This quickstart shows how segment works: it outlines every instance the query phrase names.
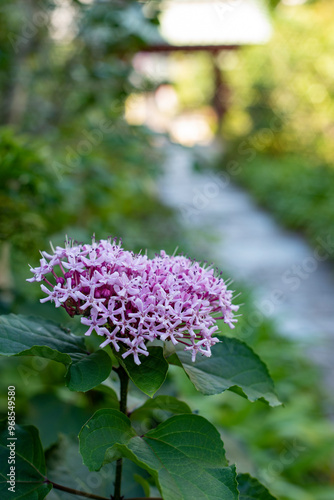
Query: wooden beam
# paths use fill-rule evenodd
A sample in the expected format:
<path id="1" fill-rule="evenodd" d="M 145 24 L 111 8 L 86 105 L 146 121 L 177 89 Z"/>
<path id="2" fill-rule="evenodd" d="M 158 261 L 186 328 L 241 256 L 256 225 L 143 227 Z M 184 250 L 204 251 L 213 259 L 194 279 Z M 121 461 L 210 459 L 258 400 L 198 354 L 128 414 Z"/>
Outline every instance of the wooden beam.
<path id="1" fill-rule="evenodd" d="M 143 48 L 138 51 L 140 52 L 151 53 L 174 52 L 181 52 L 179 51 L 188 52 L 193 52 L 204 51 L 214 53 L 222 51 L 231 50 L 236 50 L 241 47 L 238 45 L 187 45 L 183 46 L 163 45 L 152 45 Z"/>

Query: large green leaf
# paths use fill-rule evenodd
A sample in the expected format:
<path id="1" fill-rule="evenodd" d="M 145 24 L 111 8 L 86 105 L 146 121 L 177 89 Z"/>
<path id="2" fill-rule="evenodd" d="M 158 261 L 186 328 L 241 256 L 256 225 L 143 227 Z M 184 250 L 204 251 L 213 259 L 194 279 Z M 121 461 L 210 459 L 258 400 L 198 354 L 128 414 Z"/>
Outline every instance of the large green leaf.
<path id="1" fill-rule="evenodd" d="M 84 338 L 76 336 L 63 329 L 54 322 L 41 318 L 10 314 L 6 316 L 0 316 L 0 354 L 8 356 L 38 356 L 64 364 L 68 369 L 66 377 L 67 384 L 72 391 L 86 391 L 93 388 L 101 383 L 109 376 L 112 366 L 111 359 L 105 351 L 99 350 L 91 354 L 86 351 Z"/>
<path id="2" fill-rule="evenodd" d="M 76 336 L 64 330 L 54 322 L 37 317 L 26 317 L 22 315 L 9 314 L 9 315 L 0 316 L 0 354 L 8 356 L 15 355 L 34 355 L 53 360 L 62 363 L 67 366 L 71 364 L 73 360 L 79 359 L 86 354 L 84 339 Z"/>
<path id="3" fill-rule="evenodd" d="M 79 360 L 74 362 L 69 368 L 66 377 L 67 386 L 71 389 L 69 390 L 85 392 L 95 387 L 105 380 L 110 374 L 112 367 L 112 362 L 110 357 L 106 352 L 101 349 L 99 350 L 87 356 L 87 354 Z"/>
<path id="4" fill-rule="evenodd" d="M 0 421 L 0 497 L 4 499 L 7 498 L 20 498 L 20 500 L 41 500 L 46 497 L 52 486 L 44 482 L 46 470 L 45 461 L 42 445 L 40 441 L 38 431 L 35 427 L 28 425 L 20 426 L 16 424 L 15 435 L 16 438 L 15 443 L 15 493 L 7 490 L 11 484 L 7 483 L 10 464 L 8 464 L 9 452 L 8 444 L 12 441 L 6 439 L 9 437 L 7 423 L 6 421 Z"/>
<path id="5" fill-rule="evenodd" d="M 247 398 L 251 401 L 255 401 L 259 399 L 266 401 L 272 406 L 276 406 L 280 404 L 275 393 L 274 385 L 266 366 L 248 345 L 235 338 L 223 337 L 221 342 L 215 345 L 212 349 L 212 357 L 197 356 L 196 362 L 191 362 L 191 353 L 181 350 L 176 351 L 178 359 L 182 364 L 183 368 L 196 388 L 205 395 L 219 394 L 229 389 Z M 171 364 L 178 364 L 175 355 L 171 359 Z"/>
<path id="6" fill-rule="evenodd" d="M 148 396 L 152 397 L 162 385 L 166 378 L 168 369 L 168 364 L 163 355 L 163 348 L 161 347 L 151 346 L 153 347 L 148 347 L 149 355 L 140 357 L 141 364 L 139 366 L 135 364 L 132 356 L 128 356 L 127 358 L 123 359 L 119 357 L 120 362 L 127 372 L 130 378 L 138 388 Z"/>
<path id="7" fill-rule="evenodd" d="M 131 414 L 131 418 L 135 419 L 139 419 L 143 416 L 147 414 L 152 412 L 152 410 L 160 410 L 170 412 L 176 414 L 180 414 L 191 413 L 191 410 L 187 404 L 179 400 L 174 397 L 165 395 L 160 395 L 152 399 L 147 400 L 143 405 L 135 409 Z"/>
<path id="8" fill-rule="evenodd" d="M 239 496 L 239 500 L 276 500 L 262 484 L 256 479 L 252 477 L 248 474 L 237 474 L 238 489 L 240 494 Z"/>
<path id="9" fill-rule="evenodd" d="M 101 410 L 96 412 L 83 428 L 79 436 L 80 440 L 80 450 L 85 464 L 92 470 L 97 470 L 105 464 L 122 456 L 128 458 L 141 467 L 147 470 L 155 478 L 164 500 L 218 500 L 238 500 L 238 495 L 235 468 L 227 466 L 224 447 L 219 434 L 215 427 L 202 417 L 190 414 L 174 416 L 161 424 L 141 437 L 135 435 L 129 419 L 115 410 Z"/>

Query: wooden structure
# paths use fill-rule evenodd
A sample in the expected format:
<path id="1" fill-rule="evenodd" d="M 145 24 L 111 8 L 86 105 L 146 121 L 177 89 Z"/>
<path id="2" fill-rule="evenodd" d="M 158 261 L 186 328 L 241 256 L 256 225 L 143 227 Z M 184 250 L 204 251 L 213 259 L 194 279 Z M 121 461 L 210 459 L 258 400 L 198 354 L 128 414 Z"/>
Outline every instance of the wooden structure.
<path id="1" fill-rule="evenodd" d="M 215 93 L 212 103 L 216 113 L 220 125 L 228 108 L 228 97 L 230 93 L 218 63 L 218 56 L 221 52 L 237 50 L 243 46 L 267 43 L 271 35 L 271 26 L 268 13 L 260 0 L 166 0 L 162 5 L 161 26 L 160 30 L 161 36 L 161 41 L 156 41 L 142 50 L 142 52 L 160 54 L 179 52 L 193 52 L 204 51 L 211 54 L 214 71 L 215 85 Z"/>

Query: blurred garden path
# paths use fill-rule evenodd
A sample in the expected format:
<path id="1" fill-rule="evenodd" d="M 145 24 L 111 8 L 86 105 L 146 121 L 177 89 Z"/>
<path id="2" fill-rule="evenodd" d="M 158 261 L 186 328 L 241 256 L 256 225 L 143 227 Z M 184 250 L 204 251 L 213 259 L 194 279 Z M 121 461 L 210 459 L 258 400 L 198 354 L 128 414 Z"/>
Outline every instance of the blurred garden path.
<path id="1" fill-rule="evenodd" d="M 247 326 L 241 335 L 247 342 L 247 332 L 255 328 L 264 317 L 269 317 L 274 320 L 280 333 L 297 339 L 302 344 L 308 346 L 312 357 L 325 369 L 325 377 L 334 388 L 334 368 L 333 364 L 334 344 L 334 269 L 325 259 L 329 257 L 326 243 L 319 244 L 318 248 L 314 249 L 309 246 L 302 237 L 281 228 L 271 216 L 256 205 L 250 196 L 241 188 L 233 184 L 227 176 L 206 170 L 199 172 L 193 169 L 194 155 L 191 149 L 172 144 L 168 145 L 164 176 L 160 184 L 160 195 L 165 203 L 177 210 L 181 224 L 199 249 L 207 248 L 210 253 L 210 257 L 224 272 L 224 277 L 230 276 L 254 290 L 256 308 L 252 317 L 247 318 Z M 200 154 L 205 157 L 212 155 L 212 148 L 200 148 Z"/>

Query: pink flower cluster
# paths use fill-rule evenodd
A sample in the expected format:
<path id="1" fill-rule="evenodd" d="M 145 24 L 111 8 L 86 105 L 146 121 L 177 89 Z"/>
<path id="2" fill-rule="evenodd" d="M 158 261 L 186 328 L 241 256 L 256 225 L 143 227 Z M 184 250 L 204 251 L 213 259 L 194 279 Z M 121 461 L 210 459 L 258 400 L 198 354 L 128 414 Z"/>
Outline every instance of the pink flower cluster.
<path id="1" fill-rule="evenodd" d="M 64 248 L 57 246 L 52 255 L 43 251 L 39 267 L 30 270 L 35 276 L 27 281 L 45 282 L 40 286 L 46 295 L 40 302 L 53 301 L 56 307 L 64 307 L 70 316 L 81 315 L 81 322 L 88 327 L 86 335 L 90 335 L 93 331 L 106 338 L 100 347 L 104 347 L 110 343 L 118 353 L 121 344 L 126 350 L 122 355 L 123 359 L 132 353 L 136 364 L 140 364 L 139 354 L 148 356 L 147 343 L 156 339 L 184 344 L 186 350 L 192 352 L 193 362 L 198 352 L 206 356 L 211 356 L 211 347 L 220 340 L 212 335 L 218 330 L 216 320 L 221 319 L 234 329 L 234 311 L 238 311 L 238 306 L 232 304 L 232 291 L 228 290 L 225 282 L 214 274 L 213 269 L 201 267 L 199 263 L 193 261 L 183 256 L 169 256 L 163 251 L 153 259 L 143 255 L 124 250 L 115 240 L 102 240 L 96 243 L 94 238 L 92 244 L 73 244 L 67 241 Z"/>

